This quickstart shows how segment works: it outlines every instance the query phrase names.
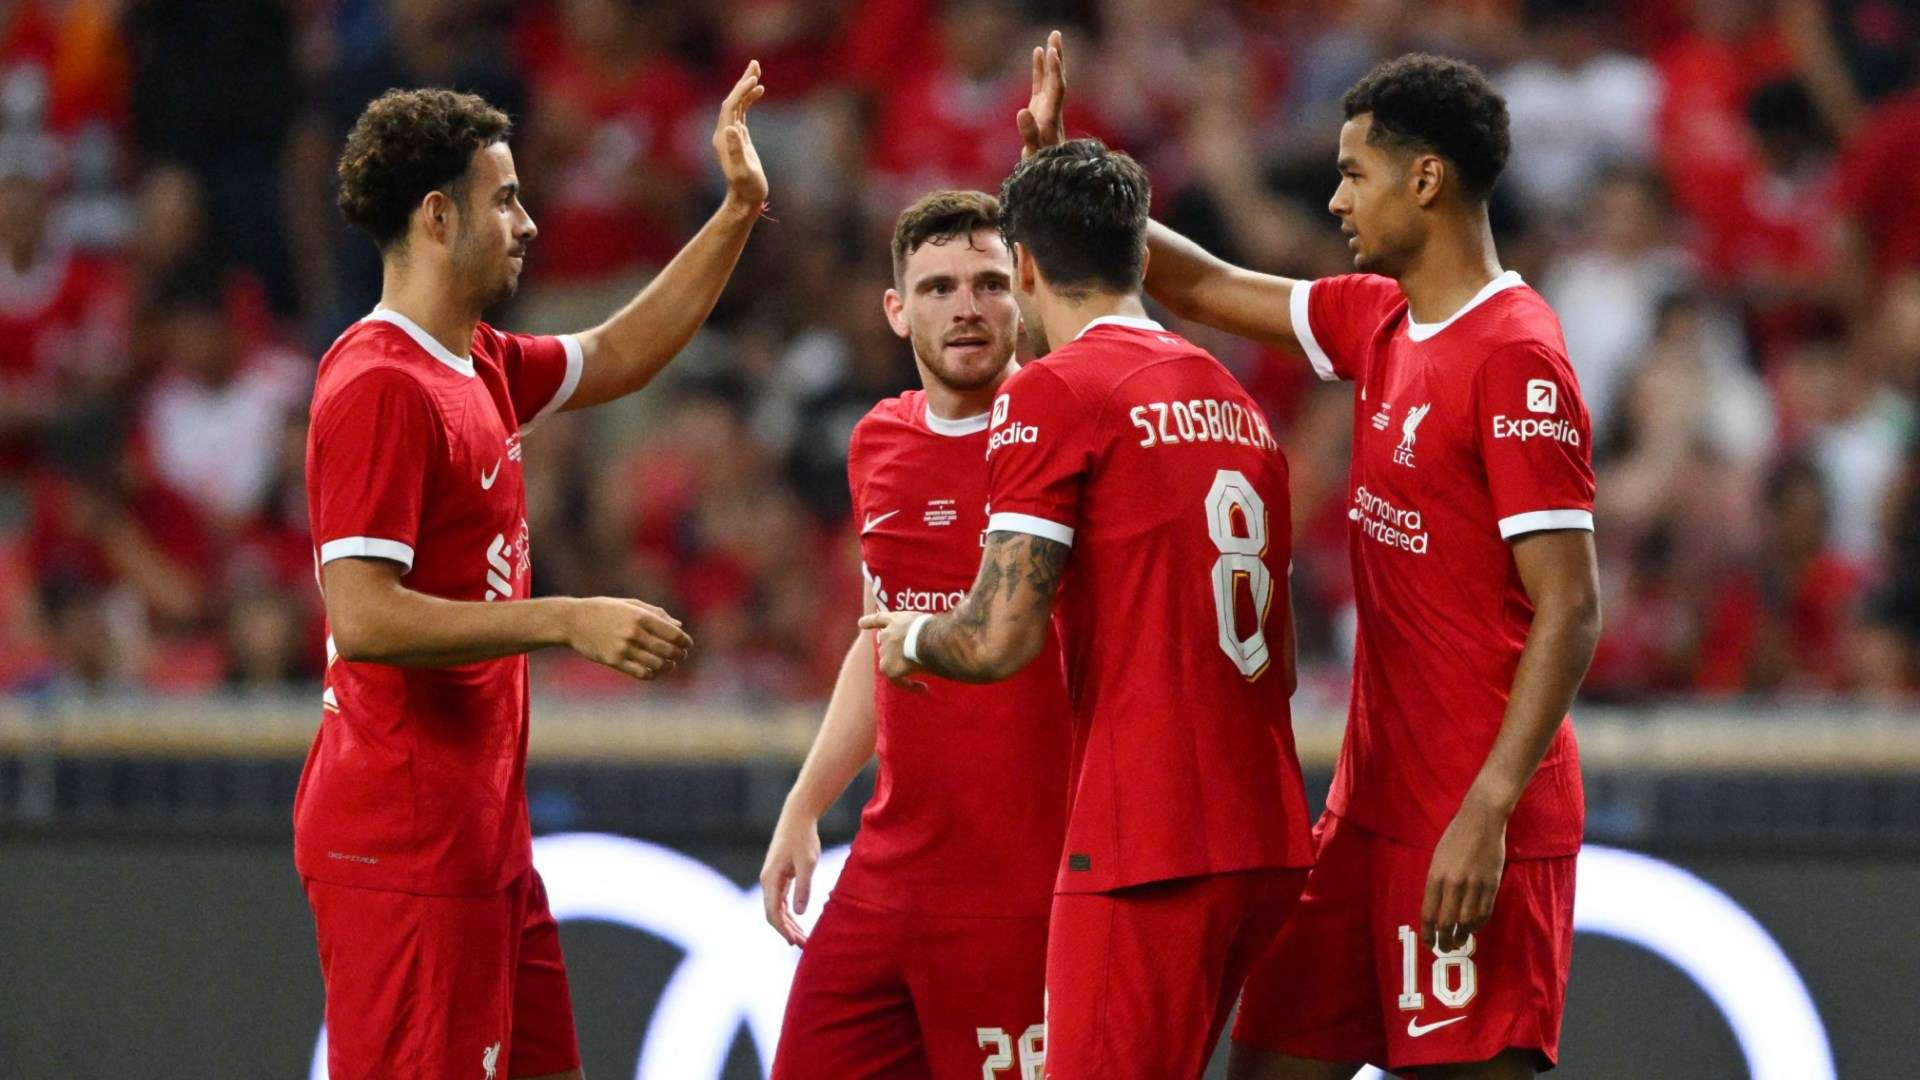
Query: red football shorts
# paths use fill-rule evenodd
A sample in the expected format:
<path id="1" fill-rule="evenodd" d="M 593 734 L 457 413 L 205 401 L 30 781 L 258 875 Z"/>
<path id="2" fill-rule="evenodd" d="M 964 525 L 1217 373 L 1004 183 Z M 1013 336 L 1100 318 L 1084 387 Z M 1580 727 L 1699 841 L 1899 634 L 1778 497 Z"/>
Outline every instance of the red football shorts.
<path id="1" fill-rule="evenodd" d="M 1307 875 L 1301 869 L 1264 869 L 1161 881 L 1101 893 L 1057 894 L 1054 900 L 1047 960 L 1047 1077 L 1051 1080 L 1197 1080 L 1204 1073 L 1247 973 L 1293 912 Z"/>
<path id="2" fill-rule="evenodd" d="M 1011 1080 L 1037 1080 L 1044 1060 L 1043 992 L 1047 918 L 933 916 L 892 911 L 837 894 L 829 900 L 803 950 L 789 997 L 772 1071 L 773 1080 L 973 1080 L 1001 1075 Z"/>
<path id="3" fill-rule="evenodd" d="M 1533 1050 L 1545 1069 L 1555 1064 L 1573 937 L 1575 856 L 1507 861 L 1490 921 L 1461 948 L 1441 954 L 1419 942 L 1421 910 L 1432 851 L 1387 839 L 1328 813 L 1316 827 L 1317 861 L 1296 914 L 1248 978 L 1233 1040 L 1248 1048 L 1325 1061 L 1364 1062 L 1402 1072 L 1421 1066 L 1483 1062 L 1512 1047 Z"/>
<path id="4" fill-rule="evenodd" d="M 330 1080 L 371 1080 L 375 1078 L 456 1077 L 491 1080 L 544 1076 L 577 1068 L 580 1060 L 558 931 L 538 872 L 530 870 L 504 891 L 476 896 L 436 896 L 350 887 L 307 879 L 304 886 L 314 915 L 325 994 Z"/>

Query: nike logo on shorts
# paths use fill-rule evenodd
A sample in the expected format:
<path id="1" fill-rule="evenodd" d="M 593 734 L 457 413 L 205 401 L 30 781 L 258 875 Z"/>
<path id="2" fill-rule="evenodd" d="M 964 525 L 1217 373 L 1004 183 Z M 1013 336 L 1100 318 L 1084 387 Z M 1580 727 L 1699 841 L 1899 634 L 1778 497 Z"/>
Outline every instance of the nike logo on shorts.
<path id="1" fill-rule="evenodd" d="M 1425 1025 L 1421 1025 L 1416 1018 L 1410 1018 L 1407 1029 L 1408 1037 L 1417 1038 L 1436 1030 L 1467 1019 L 1465 1016 L 1457 1016 L 1449 1019 Z"/>
<path id="2" fill-rule="evenodd" d="M 504 458 L 496 462 L 492 470 L 481 474 L 480 481 L 483 490 L 490 490 L 494 483 L 499 473 L 502 464 L 504 460 Z"/>

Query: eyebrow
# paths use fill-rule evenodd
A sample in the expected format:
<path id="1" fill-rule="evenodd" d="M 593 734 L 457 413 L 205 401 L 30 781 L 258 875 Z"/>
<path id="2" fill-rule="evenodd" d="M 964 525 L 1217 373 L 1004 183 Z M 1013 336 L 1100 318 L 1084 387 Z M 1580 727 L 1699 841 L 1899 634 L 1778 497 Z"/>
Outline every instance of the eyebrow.
<path id="1" fill-rule="evenodd" d="M 924 292 L 941 285 L 951 285 L 955 283 L 955 279 L 952 275 L 944 274 L 936 274 L 921 279 L 915 283 L 914 288 L 916 292 Z"/>
<path id="2" fill-rule="evenodd" d="M 1359 164 L 1358 159 L 1352 156 L 1343 156 L 1338 159 L 1336 163 L 1336 169 L 1343 172 L 1353 170 L 1357 170 Z"/>
<path id="3" fill-rule="evenodd" d="M 496 197 L 509 197 L 517 195 L 520 189 L 520 186 L 516 179 L 502 184 L 496 193 Z"/>

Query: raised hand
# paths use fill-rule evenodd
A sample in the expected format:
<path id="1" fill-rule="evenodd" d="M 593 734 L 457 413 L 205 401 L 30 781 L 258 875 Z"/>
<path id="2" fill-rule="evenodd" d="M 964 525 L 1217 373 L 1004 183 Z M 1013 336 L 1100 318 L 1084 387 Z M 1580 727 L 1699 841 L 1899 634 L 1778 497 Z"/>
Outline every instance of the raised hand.
<path id="1" fill-rule="evenodd" d="M 756 213 L 765 205 L 769 194 L 769 185 L 746 123 L 747 112 L 766 92 L 761 80 L 758 60 L 750 62 L 720 108 L 712 143 L 728 187 L 727 200 L 741 209 Z"/>
<path id="2" fill-rule="evenodd" d="M 1031 93 L 1028 106 L 1020 110 L 1016 118 L 1024 142 L 1023 157 L 1066 140 L 1064 132 L 1064 108 L 1066 85 L 1062 34 L 1057 30 L 1050 33 L 1046 46 L 1033 48 L 1031 64 Z"/>
<path id="3" fill-rule="evenodd" d="M 601 597 L 577 600 L 570 605 L 566 639 L 569 647 L 584 657 L 644 681 L 672 672 L 687 655 L 693 641 L 677 620 L 657 606 L 633 599 Z"/>

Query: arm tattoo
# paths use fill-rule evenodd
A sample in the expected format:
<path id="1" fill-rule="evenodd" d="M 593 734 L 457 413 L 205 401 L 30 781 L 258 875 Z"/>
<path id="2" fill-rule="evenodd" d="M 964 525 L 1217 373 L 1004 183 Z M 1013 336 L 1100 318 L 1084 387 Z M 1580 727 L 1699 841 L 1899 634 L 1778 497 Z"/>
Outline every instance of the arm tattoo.
<path id="1" fill-rule="evenodd" d="M 921 629 L 917 650 L 921 666 L 937 675 L 965 682 L 991 682 L 1008 677 L 1030 660 L 1043 642 L 1052 602 L 1070 554 L 1069 545 L 1024 533 L 999 531 L 988 534 L 979 574 L 968 595 L 948 613 L 928 621 Z"/>

